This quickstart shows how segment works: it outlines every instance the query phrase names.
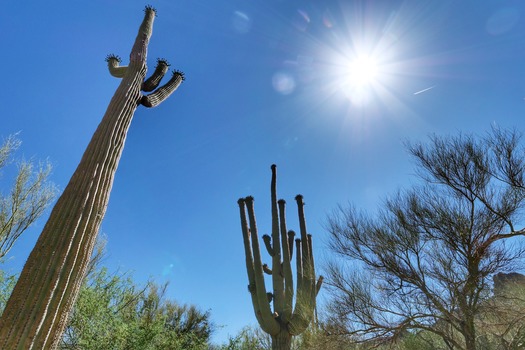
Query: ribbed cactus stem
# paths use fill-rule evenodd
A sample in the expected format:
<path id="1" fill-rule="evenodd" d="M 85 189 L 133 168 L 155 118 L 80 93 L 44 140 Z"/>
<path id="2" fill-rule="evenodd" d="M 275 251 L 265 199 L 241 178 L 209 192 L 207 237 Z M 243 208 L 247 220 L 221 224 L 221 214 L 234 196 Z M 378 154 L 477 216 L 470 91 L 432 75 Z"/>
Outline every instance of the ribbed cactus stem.
<path id="1" fill-rule="evenodd" d="M 282 315 L 282 321 L 285 325 L 290 320 L 293 309 L 293 301 L 294 293 L 293 278 L 291 264 L 291 259 L 293 252 L 293 237 L 291 243 L 288 235 L 286 223 L 286 212 L 285 208 L 286 202 L 282 199 L 278 201 L 279 211 L 280 232 L 282 244 L 282 270 L 284 278 L 285 293 L 283 310 Z M 291 232 L 293 236 L 293 231 L 291 231 Z"/>
<path id="2" fill-rule="evenodd" d="M 274 310 L 278 315 L 282 315 L 285 308 L 285 287 L 284 276 L 281 270 L 282 261 L 281 252 L 281 242 L 279 218 L 277 191 L 277 173 L 276 166 L 274 163 L 271 167 L 272 176 L 271 181 L 271 205 L 272 227 L 273 254 L 272 259 L 272 272 L 273 270 L 272 278 L 274 302 Z"/>
<path id="3" fill-rule="evenodd" d="M 262 315 L 261 308 L 260 308 L 255 285 L 255 270 L 252 251 L 251 244 L 251 235 L 246 216 L 246 212 L 245 205 L 246 199 L 242 198 L 238 200 L 239 210 L 240 208 L 241 225 L 243 236 L 245 251 L 246 266 L 247 270 L 248 278 L 249 282 L 248 287 L 251 297 L 255 315 L 259 324 L 263 324 Z"/>
<path id="4" fill-rule="evenodd" d="M 157 62 L 154 73 L 143 83 L 142 87 L 142 91 L 146 92 L 150 92 L 157 88 L 160 82 L 168 70 L 170 65 L 167 60 L 163 59 L 158 59 Z"/>
<path id="5" fill-rule="evenodd" d="M 171 95 L 180 85 L 185 79 L 185 77 L 183 73 L 179 71 L 174 71 L 172 76 L 170 80 L 164 85 L 159 88 L 152 93 L 148 95 L 142 96 L 141 104 L 146 107 L 156 107 Z"/>
<path id="6" fill-rule="evenodd" d="M 296 240 L 297 295 L 294 296 L 293 278 L 291 264 L 295 233 L 287 230 L 285 216 L 285 200 L 277 200 L 276 179 L 276 166 L 272 165 L 271 195 L 272 209 L 272 236 L 264 235 L 263 239 L 269 254 L 272 258 L 272 268 L 262 264 L 252 197 L 248 197 L 239 200 L 241 223 L 243 235 L 249 283 L 249 288 L 256 317 L 262 329 L 272 336 L 272 350 L 289 350 L 291 346 L 291 339 L 293 335 L 297 335 L 304 331 L 314 316 L 315 299 L 322 282 L 322 276 L 316 284 L 311 235 L 306 233 L 306 223 L 304 217 L 304 205 L 302 196 L 298 195 L 296 199 L 298 207 L 301 237 Z M 272 274 L 273 293 L 267 293 L 264 283 L 263 271 Z M 273 300 L 273 313 L 270 307 L 270 295 Z M 293 304 L 295 296 L 295 308 Z"/>
<path id="7" fill-rule="evenodd" d="M 248 197 L 244 200 L 248 214 L 251 237 L 251 244 L 253 256 L 253 272 L 254 276 L 256 300 L 262 321 L 260 324 L 262 329 L 266 332 L 270 334 L 278 333 L 279 329 L 279 325 L 276 321 L 267 300 L 266 296 L 267 292 L 264 280 L 262 261 L 258 239 L 257 227 L 254 210 L 254 202 L 253 197 Z"/>
<path id="8" fill-rule="evenodd" d="M 296 195 L 295 199 L 297 203 L 300 229 L 300 237 L 302 244 L 301 244 L 303 260 L 307 261 L 310 254 L 309 244 L 308 243 L 307 234 L 306 223 L 304 215 L 304 204 L 302 195 Z M 308 268 L 307 266 L 304 267 Z"/>
<path id="9" fill-rule="evenodd" d="M 107 57 L 108 67 L 111 74 L 122 79 L 74 174 L 55 205 L 33 250 L 28 258 L 0 319 L 0 349 L 18 350 L 27 349 L 55 349 L 60 341 L 70 313 L 77 297 L 89 263 L 101 222 L 105 214 L 115 174 L 134 113 L 142 98 L 141 88 L 143 84 L 147 68 L 146 61 L 147 48 L 152 31 L 153 21 L 156 14 L 153 8 L 147 6 L 144 17 L 130 55 L 130 63 L 127 68 L 120 66 L 120 57 L 113 55 Z"/>

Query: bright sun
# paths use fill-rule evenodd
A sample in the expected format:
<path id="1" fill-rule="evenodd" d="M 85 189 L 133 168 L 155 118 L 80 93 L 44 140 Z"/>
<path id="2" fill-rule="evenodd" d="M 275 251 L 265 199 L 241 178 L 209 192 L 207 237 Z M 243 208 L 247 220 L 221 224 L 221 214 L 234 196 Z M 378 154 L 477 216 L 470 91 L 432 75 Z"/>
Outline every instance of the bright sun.
<path id="1" fill-rule="evenodd" d="M 363 106 L 372 101 L 373 96 L 377 94 L 377 89 L 379 89 L 382 81 L 380 65 L 377 60 L 375 60 L 373 56 L 359 55 L 347 61 L 343 65 L 340 77 L 341 89 L 354 105 Z"/>
<path id="2" fill-rule="evenodd" d="M 364 56 L 363 57 L 359 57 L 349 63 L 348 68 L 348 83 L 358 88 L 363 88 L 368 86 L 374 82 L 377 77 L 378 71 L 378 66 L 376 62 L 373 58 Z"/>

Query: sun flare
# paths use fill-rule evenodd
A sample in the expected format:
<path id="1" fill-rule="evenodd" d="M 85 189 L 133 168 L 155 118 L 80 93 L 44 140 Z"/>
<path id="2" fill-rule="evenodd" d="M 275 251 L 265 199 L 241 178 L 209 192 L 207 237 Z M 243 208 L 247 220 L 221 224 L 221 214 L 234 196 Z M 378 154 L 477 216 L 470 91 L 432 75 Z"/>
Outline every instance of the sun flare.
<path id="1" fill-rule="evenodd" d="M 348 63 L 348 82 L 352 85 L 359 87 L 365 87 L 373 83 L 376 79 L 378 75 L 378 65 L 376 61 L 371 57 L 362 56 Z"/>
<path id="2" fill-rule="evenodd" d="M 342 70 L 339 71 L 339 80 L 341 89 L 354 105 L 364 106 L 371 102 L 381 87 L 383 78 L 380 63 L 375 59 L 373 55 L 356 55 L 350 59 L 346 58 L 346 62 L 341 65 Z"/>

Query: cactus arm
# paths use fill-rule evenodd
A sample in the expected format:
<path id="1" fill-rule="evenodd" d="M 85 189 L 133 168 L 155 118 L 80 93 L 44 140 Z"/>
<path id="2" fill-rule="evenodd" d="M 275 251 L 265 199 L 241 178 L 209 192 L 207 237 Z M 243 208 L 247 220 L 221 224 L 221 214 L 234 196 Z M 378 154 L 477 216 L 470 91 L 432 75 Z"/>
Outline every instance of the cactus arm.
<path id="1" fill-rule="evenodd" d="M 251 239 L 252 250 L 254 261 L 254 266 L 255 288 L 257 296 L 257 300 L 261 314 L 261 321 L 260 326 L 265 332 L 272 335 L 278 333 L 280 327 L 273 314 L 267 299 L 267 293 L 264 280 L 262 262 L 259 243 L 258 240 L 257 228 L 254 210 L 254 202 L 252 197 L 247 197 L 245 200 L 248 214 L 250 230 L 252 236 Z"/>
<path id="2" fill-rule="evenodd" d="M 282 318 L 283 323 L 287 323 L 291 317 L 293 309 L 293 297 L 294 295 L 293 278 L 291 266 L 291 256 L 293 249 L 293 239 L 290 247 L 289 234 L 287 235 L 285 208 L 285 200 L 278 200 L 279 210 L 279 217 L 282 246 L 283 261 L 282 266 L 282 271 L 284 276 L 285 290 L 284 302 Z M 292 236 L 293 238 L 293 231 L 291 231 Z"/>
<path id="3" fill-rule="evenodd" d="M 263 241 L 267 250 L 268 254 L 273 257 L 274 255 L 274 251 L 271 245 L 271 238 L 270 236 L 265 234 L 265 235 L 262 236 Z"/>
<path id="4" fill-rule="evenodd" d="M 299 220 L 301 235 L 300 243 L 297 247 L 297 258 L 298 270 L 302 271 L 301 275 L 298 274 L 297 298 L 295 308 L 292 317 L 288 326 L 290 333 L 296 335 L 301 333 L 308 327 L 309 323 L 313 316 L 313 312 L 315 307 L 315 272 L 313 264 L 313 256 L 311 244 L 311 236 L 307 234 L 304 212 L 304 204 L 302 195 L 298 195 L 296 198 L 298 209 Z M 299 248 L 301 253 L 299 254 Z M 299 265 L 299 259 L 301 262 Z"/>
<path id="5" fill-rule="evenodd" d="M 306 225 L 304 213 L 304 204 L 302 195 L 297 195 L 295 199 L 297 203 L 299 220 L 302 252 L 302 258 L 305 262 L 309 263 L 310 259 L 310 251 L 308 241 Z M 303 262 L 303 268 L 309 268 L 309 264 L 305 265 Z"/>
<path id="6" fill-rule="evenodd" d="M 172 77 L 166 84 L 159 88 L 151 94 L 143 96 L 140 102 L 143 106 L 148 107 L 156 107 L 171 95 L 179 86 L 185 79 L 184 74 L 179 71 L 174 71 Z"/>
<path id="7" fill-rule="evenodd" d="M 290 262 L 293 256 L 293 249 L 295 233 L 293 230 L 290 230 L 288 233 L 288 238 L 289 256 L 289 257 Z"/>
<path id="8" fill-rule="evenodd" d="M 319 292 L 323 282 L 324 281 L 324 277 L 323 276 L 319 276 L 319 277 L 316 284 L 316 293 L 316 297 Z"/>
<path id="9" fill-rule="evenodd" d="M 297 195 L 295 199 L 297 203 L 297 211 L 299 218 L 299 229 L 301 233 L 301 253 L 302 269 L 303 273 L 302 278 L 302 293 L 300 302 L 297 303 L 297 315 L 300 320 L 301 327 L 305 328 L 297 330 L 301 333 L 309 324 L 303 325 L 310 320 L 311 292 L 313 287 L 312 284 L 312 271 L 311 258 L 313 255 L 310 248 L 308 236 L 306 229 L 306 221 L 304 215 L 304 204 L 302 195 Z M 297 256 L 298 260 L 299 256 Z"/>
<path id="10" fill-rule="evenodd" d="M 144 82 L 142 86 L 142 91 L 146 92 L 150 92 L 157 88 L 160 82 L 164 76 L 167 72 L 170 65 L 167 60 L 163 59 L 158 59 L 156 67 L 154 72 L 151 77 Z"/>
<path id="11" fill-rule="evenodd" d="M 305 295 L 309 296 L 313 290 L 315 285 L 315 272 L 313 263 L 313 259 L 312 244 L 311 235 L 307 234 L 306 224 L 304 212 L 304 206 L 303 197 L 299 194 L 296 198 L 297 203 L 299 220 L 301 235 L 302 256 L 303 274 L 305 290 Z"/>
<path id="12" fill-rule="evenodd" d="M 107 61 L 109 71 L 112 76 L 119 78 L 123 78 L 125 75 L 127 71 L 127 66 L 120 66 L 121 61 L 120 57 L 116 55 L 111 54 L 106 57 L 106 63 Z"/>
<path id="13" fill-rule="evenodd" d="M 261 312 L 257 298 L 255 287 L 255 277 L 253 257 L 251 248 L 250 237 L 250 233 L 248 225 L 246 218 L 245 203 L 244 199 L 240 198 L 238 202 L 240 210 L 241 224 L 245 251 L 246 265 L 249 283 L 248 287 L 251 297 L 255 315 L 257 320 L 259 324 L 262 324 Z"/>
<path id="14" fill-rule="evenodd" d="M 312 238 L 311 234 L 307 234 L 307 239 L 309 250 L 309 252 L 307 261 L 308 265 L 308 269 L 307 273 L 308 283 L 309 293 L 314 293 L 315 291 L 315 272 L 314 261 L 312 251 L 313 247 L 312 246 Z"/>
<path id="15" fill-rule="evenodd" d="M 282 255 L 283 261 L 291 261 L 291 247 L 289 246 L 289 242 L 287 234 L 286 217 L 285 219 L 286 209 L 285 211 L 286 204 L 285 200 L 281 199 L 278 201 L 280 232 L 281 243 L 282 249 Z"/>
<path id="16" fill-rule="evenodd" d="M 281 268 L 281 243 L 279 219 L 276 183 L 276 166 L 274 163 L 271 167 L 272 174 L 271 185 L 271 205 L 272 227 L 273 254 L 272 259 L 272 268 L 273 272 L 272 277 L 274 304 L 274 311 L 280 316 L 283 314 L 285 302 L 285 296 L 284 277 Z"/>
<path id="17" fill-rule="evenodd" d="M 313 250 L 312 241 L 312 235 L 308 233 L 307 237 L 309 245 L 310 252 L 309 256 L 309 260 L 308 285 L 310 298 L 313 302 L 313 304 L 311 304 L 312 310 L 313 311 L 315 310 L 316 296 L 316 279 L 315 272 L 314 259 L 312 251 Z"/>
<path id="18" fill-rule="evenodd" d="M 296 335 L 301 333 L 298 326 L 300 315 L 304 314 L 304 303 L 306 298 L 304 284 L 305 284 L 304 269 L 302 255 L 301 242 L 300 238 L 295 240 L 296 250 L 296 295 L 295 306 L 293 309 L 292 315 L 289 320 L 288 329 L 290 333 Z"/>
<path id="19" fill-rule="evenodd" d="M 287 326 L 289 332 L 293 335 L 300 335 L 307 327 L 311 316 L 309 312 L 310 294 L 310 288 L 307 287 L 308 279 L 306 275 L 306 269 L 304 265 L 304 260 L 302 256 L 302 247 L 303 243 L 300 239 L 296 239 L 296 243 L 297 285 L 297 293 L 294 310 Z"/>

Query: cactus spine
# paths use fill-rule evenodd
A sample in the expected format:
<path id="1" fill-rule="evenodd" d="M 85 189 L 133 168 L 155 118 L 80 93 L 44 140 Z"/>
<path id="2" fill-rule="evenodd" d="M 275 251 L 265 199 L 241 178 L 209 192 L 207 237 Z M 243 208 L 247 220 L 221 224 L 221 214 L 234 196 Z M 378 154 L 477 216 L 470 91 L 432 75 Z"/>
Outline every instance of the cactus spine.
<path id="1" fill-rule="evenodd" d="M 272 259 L 272 268 L 262 264 L 254 207 L 254 197 L 239 198 L 240 217 L 243 236 L 249 285 L 248 286 L 256 318 L 262 330 L 271 335 L 272 339 L 272 350 L 287 350 L 291 348 L 291 339 L 305 330 L 314 316 L 316 297 L 319 291 L 323 280 L 322 276 L 316 281 L 311 235 L 307 233 L 304 211 L 304 204 L 302 195 L 296 195 L 300 229 L 300 238 L 295 240 L 296 254 L 297 292 L 295 296 L 295 308 L 293 304 L 294 298 L 294 289 L 291 262 L 292 258 L 295 233 L 287 230 L 285 215 L 285 200 L 277 201 L 276 184 L 276 166 L 272 164 L 271 197 L 272 227 L 272 236 L 264 235 L 263 240 L 268 253 Z M 273 293 L 267 293 L 263 273 L 272 274 Z M 273 313 L 269 305 L 273 299 Z"/>
<path id="2" fill-rule="evenodd" d="M 166 84 L 155 91 L 162 77 L 167 71 L 168 65 L 165 60 L 159 60 L 152 78 L 144 81 L 147 69 L 146 62 L 147 49 L 156 12 L 153 8 L 148 6 L 130 55 L 130 64 L 126 67 L 121 67 L 119 57 L 112 55 L 107 58 L 110 74 L 122 79 L 73 176 L 55 205 L 43 230 L 22 271 L 19 279 L 0 319 L 0 348 L 13 350 L 24 349 L 55 349 L 59 343 L 70 312 L 76 299 L 92 253 L 98 230 L 106 210 L 114 177 L 133 115 L 139 104 L 149 107 L 156 106 L 170 95 L 180 84 L 184 78 L 181 72 L 176 71 Z M 141 91 L 154 91 L 145 96 Z"/>

